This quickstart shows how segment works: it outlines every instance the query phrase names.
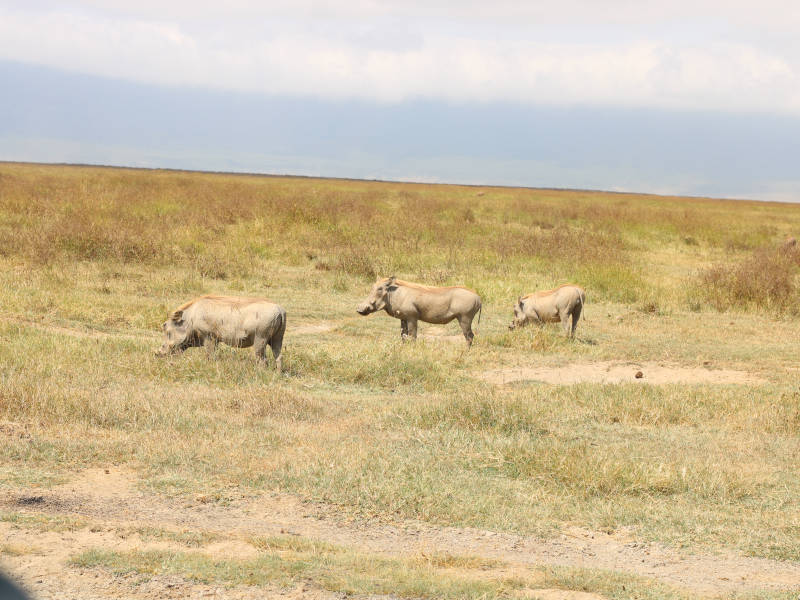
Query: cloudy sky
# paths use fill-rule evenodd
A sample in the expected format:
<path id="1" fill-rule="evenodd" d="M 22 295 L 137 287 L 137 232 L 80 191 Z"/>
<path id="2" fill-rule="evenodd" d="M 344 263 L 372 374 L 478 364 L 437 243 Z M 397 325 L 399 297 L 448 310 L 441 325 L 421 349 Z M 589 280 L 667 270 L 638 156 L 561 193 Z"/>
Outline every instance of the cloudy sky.
<path id="1" fill-rule="evenodd" d="M 0 1 L 0 160 L 33 160 L 453 182 L 624 190 L 800 201 L 800 176 L 795 165 L 800 143 L 800 3 L 774 0 L 713 2 L 678 0 L 656 4 L 623 0 L 542 2 L 538 1 L 318 1 L 314 0 L 202 2 L 204 1 Z"/>

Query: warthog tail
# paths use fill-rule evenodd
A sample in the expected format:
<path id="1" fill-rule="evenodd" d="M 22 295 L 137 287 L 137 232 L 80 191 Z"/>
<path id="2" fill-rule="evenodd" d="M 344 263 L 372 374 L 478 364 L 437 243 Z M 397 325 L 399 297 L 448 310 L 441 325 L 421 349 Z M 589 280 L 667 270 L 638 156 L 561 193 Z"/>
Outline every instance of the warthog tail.
<path id="1" fill-rule="evenodd" d="M 280 333 L 281 339 L 285 333 L 286 328 L 287 324 L 287 321 L 285 317 L 285 313 L 279 313 L 278 318 L 280 322 L 278 327 L 277 332 Z"/>

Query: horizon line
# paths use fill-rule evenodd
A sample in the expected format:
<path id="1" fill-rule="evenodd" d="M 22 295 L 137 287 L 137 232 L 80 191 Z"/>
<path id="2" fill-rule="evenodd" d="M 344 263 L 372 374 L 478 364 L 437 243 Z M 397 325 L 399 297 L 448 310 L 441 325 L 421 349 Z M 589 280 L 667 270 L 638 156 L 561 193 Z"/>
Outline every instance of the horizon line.
<path id="1" fill-rule="evenodd" d="M 445 182 L 431 182 L 407 180 L 374 178 L 368 179 L 355 177 L 295 174 L 283 174 L 251 171 L 229 171 L 166 167 L 150 167 L 93 163 L 0 160 L 0 165 L 7 164 L 42 166 L 95 168 L 102 169 L 117 169 L 143 171 L 163 171 L 167 172 L 274 178 L 331 180 L 370 183 L 392 183 L 412 185 L 428 185 L 479 188 L 491 188 L 542 191 L 599 193 L 613 195 L 639 196 L 661 198 L 676 198 L 690 200 L 702 200 L 780 204 L 794 205 L 798 203 L 784 200 L 772 200 L 752 198 L 721 197 L 697 195 L 685 195 L 645 192 L 545 186 L 526 186 L 522 185 Z"/>

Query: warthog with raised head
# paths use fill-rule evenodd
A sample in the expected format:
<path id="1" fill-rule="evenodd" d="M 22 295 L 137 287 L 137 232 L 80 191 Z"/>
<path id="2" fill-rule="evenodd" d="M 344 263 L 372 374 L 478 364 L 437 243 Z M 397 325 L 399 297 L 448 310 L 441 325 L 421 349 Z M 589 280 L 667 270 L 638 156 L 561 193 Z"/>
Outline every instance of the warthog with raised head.
<path id="1" fill-rule="evenodd" d="M 555 322 L 560 322 L 567 337 L 573 337 L 586 299 L 585 291 L 579 286 L 571 284 L 564 284 L 552 290 L 536 292 L 520 297 L 514 308 L 514 318 L 508 329 L 512 330 L 530 323 L 540 324 Z"/>
<path id="2" fill-rule="evenodd" d="M 206 295 L 188 302 L 177 308 L 162 326 L 166 340 L 156 355 L 164 356 L 193 347 L 205 346 L 211 355 L 220 341 L 233 347 L 254 347 L 256 356 L 262 361 L 266 361 L 265 348 L 269 344 L 276 362 L 276 370 L 281 371 L 281 349 L 286 326 L 286 313 L 283 308 L 262 298 L 252 298 Z"/>
<path id="3" fill-rule="evenodd" d="M 481 298 L 473 291 L 461 286 L 445 287 L 431 287 L 399 280 L 393 277 L 379 279 L 374 285 L 368 297 L 357 309 L 358 314 L 365 315 L 382 310 L 401 321 L 401 338 L 417 339 L 417 321 L 437 324 L 445 324 L 457 318 L 469 348 L 474 337 L 471 327 L 474 317 L 481 309 Z"/>

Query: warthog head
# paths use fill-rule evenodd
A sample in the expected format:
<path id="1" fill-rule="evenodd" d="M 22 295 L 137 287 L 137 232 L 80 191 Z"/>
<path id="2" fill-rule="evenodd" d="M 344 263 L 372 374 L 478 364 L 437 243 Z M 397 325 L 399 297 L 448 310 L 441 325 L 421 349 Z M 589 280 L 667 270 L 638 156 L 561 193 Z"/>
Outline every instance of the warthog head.
<path id="1" fill-rule="evenodd" d="M 382 310 L 385 306 L 388 293 L 394 286 L 396 278 L 394 276 L 377 281 L 374 285 L 367 299 L 355 310 L 360 314 L 365 316 L 377 311 Z"/>
<path id="2" fill-rule="evenodd" d="M 526 324 L 527 320 L 527 316 L 525 315 L 523 301 L 522 297 L 519 297 L 517 302 L 514 307 L 514 318 L 509 326 L 509 330 L 513 330 L 518 327 L 521 327 Z"/>
<path id="3" fill-rule="evenodd" d="M 183 351 L 190 345 L 189 334 L 189 329 L 186 322 L 183 318 L 183 310 L 176 310 L 167 321 L 162 324 L 162 328 L 165 337 L 164 342 L 159 350 L 155 351 L 156 356 L 166 356 L 173 353 Z"/>

